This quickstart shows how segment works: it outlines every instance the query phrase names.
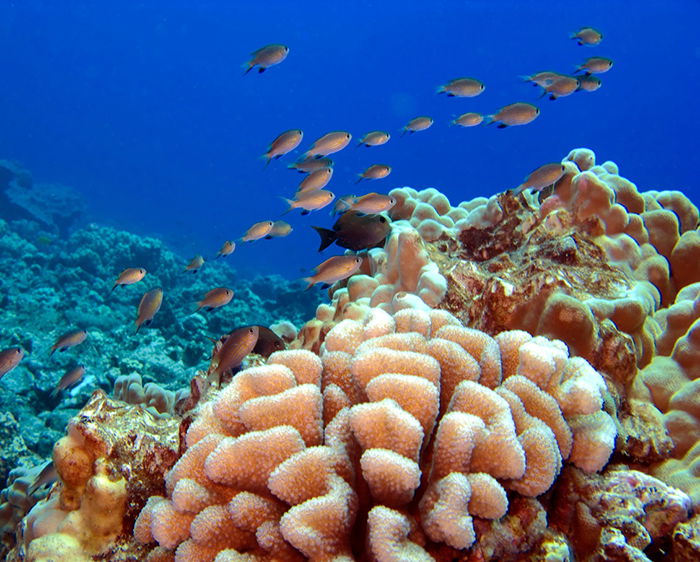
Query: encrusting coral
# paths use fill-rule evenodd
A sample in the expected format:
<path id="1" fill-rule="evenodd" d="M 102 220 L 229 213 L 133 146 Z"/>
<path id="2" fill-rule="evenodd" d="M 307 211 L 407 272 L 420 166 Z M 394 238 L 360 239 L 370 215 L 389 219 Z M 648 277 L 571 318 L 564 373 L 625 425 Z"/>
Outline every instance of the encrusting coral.
<path id="1" fill-rule="evenodd" d="M 108 398 L 100 391 L 96 391 L 80 415 L 70 422 L 66 436 L 57 442 L 54 448 L 53 461 L 61 483 L 53 487 L 46 498 L 34 506 L 19 526 L 17 547 L 9 553 L 8 560 L 60 560 L 68 562 L 90 560 L 93 555 L 110 556 L 109 560 L 120 560 L 118 543 L 121 539 L 130 542 L 130 527 L 141 506 L 134 504 L 134 499 L 163 491 L 163 474 L 176 461 L 178 420 L 157 418 L 139 406 L 128 406 Z"/>
<path id="2" fill-rule="evenodd" d="M 508 489 L 533 498 L 550 489 L 565 460 L 591 472 L 602 469 L 613 450 L 617 428 L 603 408 L 604 384 L 602 377 L 584 360 L 570 357 L 564 344 L 521 332 L 504 332 L 495 338 L 461 325 L 457 319 L 445 311 L 403 310 L 392 315 L 378 308 L 355 307 L 359 319 L 344 319 L 327 334 L 320 357 L 305 350 L 275 352 L 266 365 L 243 370 L 209 403 L 204 404 L 185 435 L 187 450 L 166 477 L 166 496 L 151 498 L 134 525 L 136 539 L 175 551 L 175 561 L 226 559 L 223 553 L 243 552 L 266 559 L 349 557 L 366 540 L 371 555 L 382 561 L 408 555 L 428 558 L 440 543 L 457 550 L 467 548 L 476 540 L 472 518 L 499 519 L 508 512 Z"/>

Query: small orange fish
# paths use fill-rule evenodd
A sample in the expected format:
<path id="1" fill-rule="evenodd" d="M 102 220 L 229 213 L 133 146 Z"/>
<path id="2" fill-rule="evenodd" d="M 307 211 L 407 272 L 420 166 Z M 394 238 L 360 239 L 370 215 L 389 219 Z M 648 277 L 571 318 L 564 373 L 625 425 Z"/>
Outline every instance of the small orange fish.
<path id="1" fill-rule="evenodd" d="M 337 199 L 336 203 L 330 215 L 335 215 L 347 211 L 351 208 L 352 204 L 356 197 L 355 195 L 347 195 Z"/>
<path id="2" fill-rule="evenodd" d="M 361 146 L 363 145 L 367 147 L 375 146 L 379 146 L 387 143 L 390 138 L 390 134 L 388 132 L 380 131 L 373 131 L 364 135 L 360 140 L 357 146 Z"/>
<path id="3" fill-rule="evenodd" d="M 269 146 L 267 152 L 262 157 L 266 159 L 266 166 L 273 159 L 277 159 L 298 147 L 302 140 L 303 136 L 303 132 L 298 129 L 294 129 L 283 132 L 275 138 Z"/>
<path id="4" fill-rule="evenodd" d="M 386 165 L 382 164 L 373 164 L 366 169 L 362 173 L 358 174 L 359 178 L 355 183 L 358 183 L 364 179 L 381 179 L 386 177 L 390 174 L 392 170 L 391 166 Z"/>
<path id="5" fill-rule="evenodd" d="M 363 261 L 362 257 L 355 255 L 345 255 L 341 256 L 334 256 L 326 260 L 313 269 L 317 272 L 313 275 L 303 279 L 308 283 L 306 290 L 310 289 L 314 284 L 321 283 L 325 285 L 330 285 L 336 282 L 347 278 L 357 272 Z"/>
<path id="6" fill-rule="evenodd" d="M 512 195 L 516 195 L 525 190 L 531 188 L 539 191 L 550 185 L 555 183 L 565 174 L 565 166 L 561 163 L 552 163 L 541 166 L 528 175 L 521 185 L 511 190 Z"/>
<path id="7" fill-rule="evenodd" d="M 24 351 L 18 347 L 15 347 L 0 351 L 0 378 L 11 371 L 17 366 L 24 356 Z"/>
<path id="8" fill-rule="evenodd" d="M 591 27 L 584 27 L 578 31 L 570 34 L 570 38 L 576 40 L 579 46 L 587 45 L 588 46 L 594 46 L 599 44 L 602 40 L 603 36 L 601 32 Z"/>
<path id="9" fill-rule="evenodd" d="M 438 87 L 437 92 L 439 94 L 444 93 L 449 97 L 475 97 L 482 93 L 485 89 L 484 83 L 476 79 L 463 77 L 451 80 L 445 84 Z"/>
<path id="10" fill-rule="evenodd" d="M 578 90 L 583 91 L 591 92 L 600 88 L 602 84 L 601 79 L 596 76 L 588 74 L 584 74 L 579 77 L 579 82 L 580 84 Z"/>
<path id="11" fill-rule="evenodd" d="M 221 307 L 229 303 L 232 299 L 234 295 L 234 291 L 224 287 L 218 287 L 207 292 L 203 299 L 198 302 L 198 306 L 195 312 L 203 308 L 208 311 Z"/>
<path id="12" fill-rule="evenodd" d="M 530 75 L 522 76 L 520 77 L 523 81 L 530 82 L 535 86 L 545 87 L 549 85 L 556 79 L 561 76 L 560 74 L 555 72 L 549 71 L 543 71 Z"/>
<path id="13" fill-rule="evenodd" d="M 536 119 L 540 113 L 540 109 L 531 104 L 524 102 L 516 102 L 516 103 L 505 106 L 493 115 L 486 116 L 487 123 L 498 123 L 497 128 L 503 128 L 509 126 L 522 125 L 530 123 Z"/>
<path id="14" fill-rule="evenodd" d="M 220 376 L 226 371 L 239 366 L 247 355 L 252 352 L 257 342 L 259 335 L 259 330 L 258 326 L 247 326 L 233 331 L 228 336 L 214 357 L 212 362 L 216 364 L 214 372 Z"/>
<path id="15" fill-rule="evenodd" d="M 332 168 L 334 164 L 330 158 L 324 157 L 317 158 L 312 156 L 306 156 L 289 165 L 288 168 L 296 170 L 301 173 L 309 173 L 322 168 Z"/>
<path id="16" fill-rule="evenodd" d="M 81 380 L 86 370 L 83 365 L 78 365 L 73 368 L 68 370 L 61 378 L 51 394 L 52 396 L 56 396 L 60 391 L 66 389 Z"/>
<path id="17" fill-rule="evenodd" d="M 163 290 L 160 288 L 155 288 L 145 293 L 140 302 L 138 308 L 137 318 L 135 322 L 136 328 L 136 334 L 140 330 L 141 326 L 147 326 L 151 324 L 154 317 L 161 307 L 163 299 Z"/>
<path id="18" fill-rule="evenodd" d="M 450 126 L 454 125 L 458 125 L 462 127 L 471 127 L 476 126 L 482 123 L 484 118 L 480 113 L 468 112 L 457 117 L 457 118 L 450 122 Z"/>
<path id="19" fill-rule="evenodd" d="M 111 290 L 113 291 L 117 286 L 124 285 L 128 285 L 136 283 L 142 280 L 146 274 L 146 270 L 143 268 L 127 268 L 119 275 L 113 286 Z"/>
<path id="20" fill-rule="evenodd" d="M 402 136 L 407 132 L 410 134 L 427 129 L 432 125 L 434 121 L 431 117 L 425 116 L 419 116 L 409 121 L 402 129 Z"/>
<path id="21" fill-rule="evenodd" d="M 268 68 L 280 63 L 285 60 L 289 52 L 289 47 L 279 44 L 270 44 L 254 51 L 251 55 L 252 58 L 243 65 L 246 74 L 257 65 L 258 69 L 258 73 L 263 73 Z"/>
<path id="22" fill-rule="evenodd" d="M 197 273 L 204 263 L 204 258 L 200 255 L 196 255 L 190 262 L 186 267 L 184 271 L 189 271 L 193 273 Z"/>
<path id="23" fill-rule="evenodd" d="M 281 220 L 276 220 L 278 221 L 274 221 L 273 226 L 271 230 L 267 236 L 267 238 L 278 237 L 284 237 L 291 233 L 293 229 L 291 225 L 285 221 Z"/>
<path id="24" fill-rule="evenodd" d="M 326 156 L 330 154 L 335 153 L 345 148 L 349 143 L 352 137 L 350 133 L 345 131 L 338 131 L 325 134 L 314 142 L 312 146 L 303 156 L 305 158 L 310 156 L 314 157 L 321 156 Z"/>
<path id="25" fill-rule="evenodd" d="M 236 245 L 234 241 L 226 240 L 218 252 L 216 258 L 226 257 L 230 255 L 234 252 Z"/>
<path id="26" fill-rule="evenodd" d="M 607 72 L 613 66 L 613 62 L 611 59 L 603 57 L 588 57 L 581 65 L 577 66 L 576 71 L 585 71 L 586 74 L 598 74 Z"/>
<path id="27" fill-rule="evenodd" d="M 301 181 L 297 189 L 297 194 L 323 189 L 329 182 L 333 174 L 333 168 L 328 167 L 324 168 L 321 168 L 312 172 Z"/>
<path id="28" fill-rule="evenodd" d="M 543 87 L 543 92 L 541 97 L 549 94 L 549 99 L 553 100 L 570 95 L 576 91 L 579 87 L 580 83 L 577 77 L 562 75 L 553 80 L 551 84 Z"/>
<path id="29" fill-rule="evenodd" d="M 246 242 L 250 242 L 258 240 L 264 238 L 268 235 L 272 228 L 274 223 L 268 220 L 255 223 L 249 228 L 241 239 L 242 241 Z"/>
<path id="30" fill-rule="evenodd" d="M 290 199 L 282 198 L 288 203 L 289 207 L 285 213 L 297 208 L 301 208 L 302 210 L 301 214 L 304 215 L 309 214 L 309 212 L 321 209 L 327 206 L 334 200 L 335 196 L 332 192 L 324 190 L 317 190 L 304 193 L 297 194 L 296 199 Z"/>
<path id="31" fill-rule="evenodd" d="M 350 204 L 350 210 L 366 214 L 377 214 L 390 210 L 396 203 L 396 199 L 392 196 L 372 192 L 360 197 L 355 197 Z"/>
<path id="32" fill-rule="evenodd" d="M 58 338 L 58 339 L 51 348 L 50 356 L 56 351 L 62 352 L 69 348 L 76 346 L 84 342 L 87 336 L 87 331 L 83 329 L 74 330 L 67 333 Z"/>

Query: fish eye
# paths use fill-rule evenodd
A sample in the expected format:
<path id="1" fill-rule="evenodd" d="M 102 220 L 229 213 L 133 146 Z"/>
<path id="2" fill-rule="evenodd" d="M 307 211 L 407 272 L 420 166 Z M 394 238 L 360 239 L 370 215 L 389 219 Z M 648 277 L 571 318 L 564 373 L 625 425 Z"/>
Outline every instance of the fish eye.
<path id="1" fill-rule="evenodd" d="M 350 134 L 348 133 L 345 134 L 346 138 L 349 138 L 350 136 Z"/>
<path id="2" fill-rule="evenodd" d="M 385 217 L 381 216 L 379 218 L 380 222 L 385 223 L 383 222 L 387 222 L 386 221 Z"/>

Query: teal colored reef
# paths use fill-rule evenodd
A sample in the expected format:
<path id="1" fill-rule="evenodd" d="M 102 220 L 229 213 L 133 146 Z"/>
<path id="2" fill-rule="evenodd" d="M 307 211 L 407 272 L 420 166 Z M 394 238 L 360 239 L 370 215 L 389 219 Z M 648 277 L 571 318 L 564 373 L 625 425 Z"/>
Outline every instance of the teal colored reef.
<path id="1" fill-rule="evenodd" d="M 241 278 L 222 260 L 184 260 L 157 240 L 93 224 L 57 223 L 60 212 L 0 220 L 3 356 L 1 445 L 3 544 L 8 561 L 142 560 L 186 562 L 247 560 L 697 560 L 700 555 L 700 484 L 695 469 L 700 453 L 700 417 L 696 391 L 700 373 L 700 241 L 698 208 L 680 191 L 644 191 L 623 176 L 613 161 L 598 163 L 592 150 L 577 148 L 525 181 L 542 182 L 453 205 L 438 189 L 397 188 L 383 198 L 386 240 L 319 267 L 316 274 L 330 286 L 326 295 L 276 277 Z M 31 188 L 28 172 L 6 163 L 7 183 Z M 273 226 L 259 223 L 245 235 L 261 239 Z M 347 223 L 333 235 L 345 239 Z"/>

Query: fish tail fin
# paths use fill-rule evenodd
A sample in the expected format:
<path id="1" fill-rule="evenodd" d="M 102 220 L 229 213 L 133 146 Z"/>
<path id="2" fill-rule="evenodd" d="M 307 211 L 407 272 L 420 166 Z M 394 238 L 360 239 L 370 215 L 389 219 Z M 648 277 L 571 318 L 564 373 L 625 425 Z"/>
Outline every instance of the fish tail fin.
<path id="1" fill-rule="evenodd" d="M 115 283 L 112 288 L 111 287 L 110 293 L 114 291 L 119 284 L 117 283 Z"/>
<path id="2" fill-rule="evenodd" d="M 284 215 L 290 212 L 295 208 L 294 201 L 290 199 L 280 196 L 281 199 L 286 202 L 289 207 L 280 215 Z"/>
<path id="3" fill-rule="evenodd" d="M 528 82 L 532 81 L 532 76 L 526 75 L 519 75 L 518 77 L 521 81 Z"/>
<path id="4" fill-rule="evenodd" d="M 135 333 L 136 335 L 139 331 L 142 324 L 141 324 L 137 322 L 139 321 L 135 322 L 136 328 Z"/>
<path id="5" fill-rule="evenodd" d="M 56 347 L 52 347 L 49 355 L 51 357 L 54 353 L 56 351 Z"/>
<path id="6" fill-rule="evenodd" d="M 436 87 L 436 94 L 441 94 L 446 92 L 444 85 L 439 85 L 441 86 Z"/>
<path id="7" fill-rule="evenodd" d="M 240 67 L 244 69 L 244 71 L 242 75 L 244 76 L 250 72 L 255 65 L 250 62 L 252 61 L 248 61 L 244 63 Z"/>
<path id="8" fill-rule="evenodd" d="M 404 136 L 408 131 L 408 129 L 404 127 L 404 128 L 401 129 L 401 136 Z"/>
<path id="9" fill-rule="evenodd" d="M 321 240 L 320 245 L 318 251 L 320 252 L 322 251 L 336 241 L 336 233 L 333 231 L 325 228 L 313 226 L 312 227 L 319 235 Z"/>
<path id="10" fill-rule="evenodd" d="M 358 178 L 354 183 L 357 184 L 361 182 L 364 178 L 362 175 L 363 174 L 358 174 L 359 177 Z"/>
<path id="11" fill-rule="evenodd" d="M 493 115 L 485 115 L 483 120 L 484 124 L 488 125 L 491 124 L 495 122 L 495 116 Z"/>
<path id="12" fill-rule="evenodd" d="M 258 158 L 265 160 L 264 168 L 265 167 L 266 169 L 272 159 L 268 153 L 267 152 L 263 154 Z"/>
<path id="13" fill-rule="evenodd" d="M 304 291 L 306 291 L 310 290 L 313 285 L 314 285 L 316 281 L 312 278 L 314 277 L 307 277 L 303 278 L 303 281 L 307 282 L 307 286 L 305 287 Z"/>

